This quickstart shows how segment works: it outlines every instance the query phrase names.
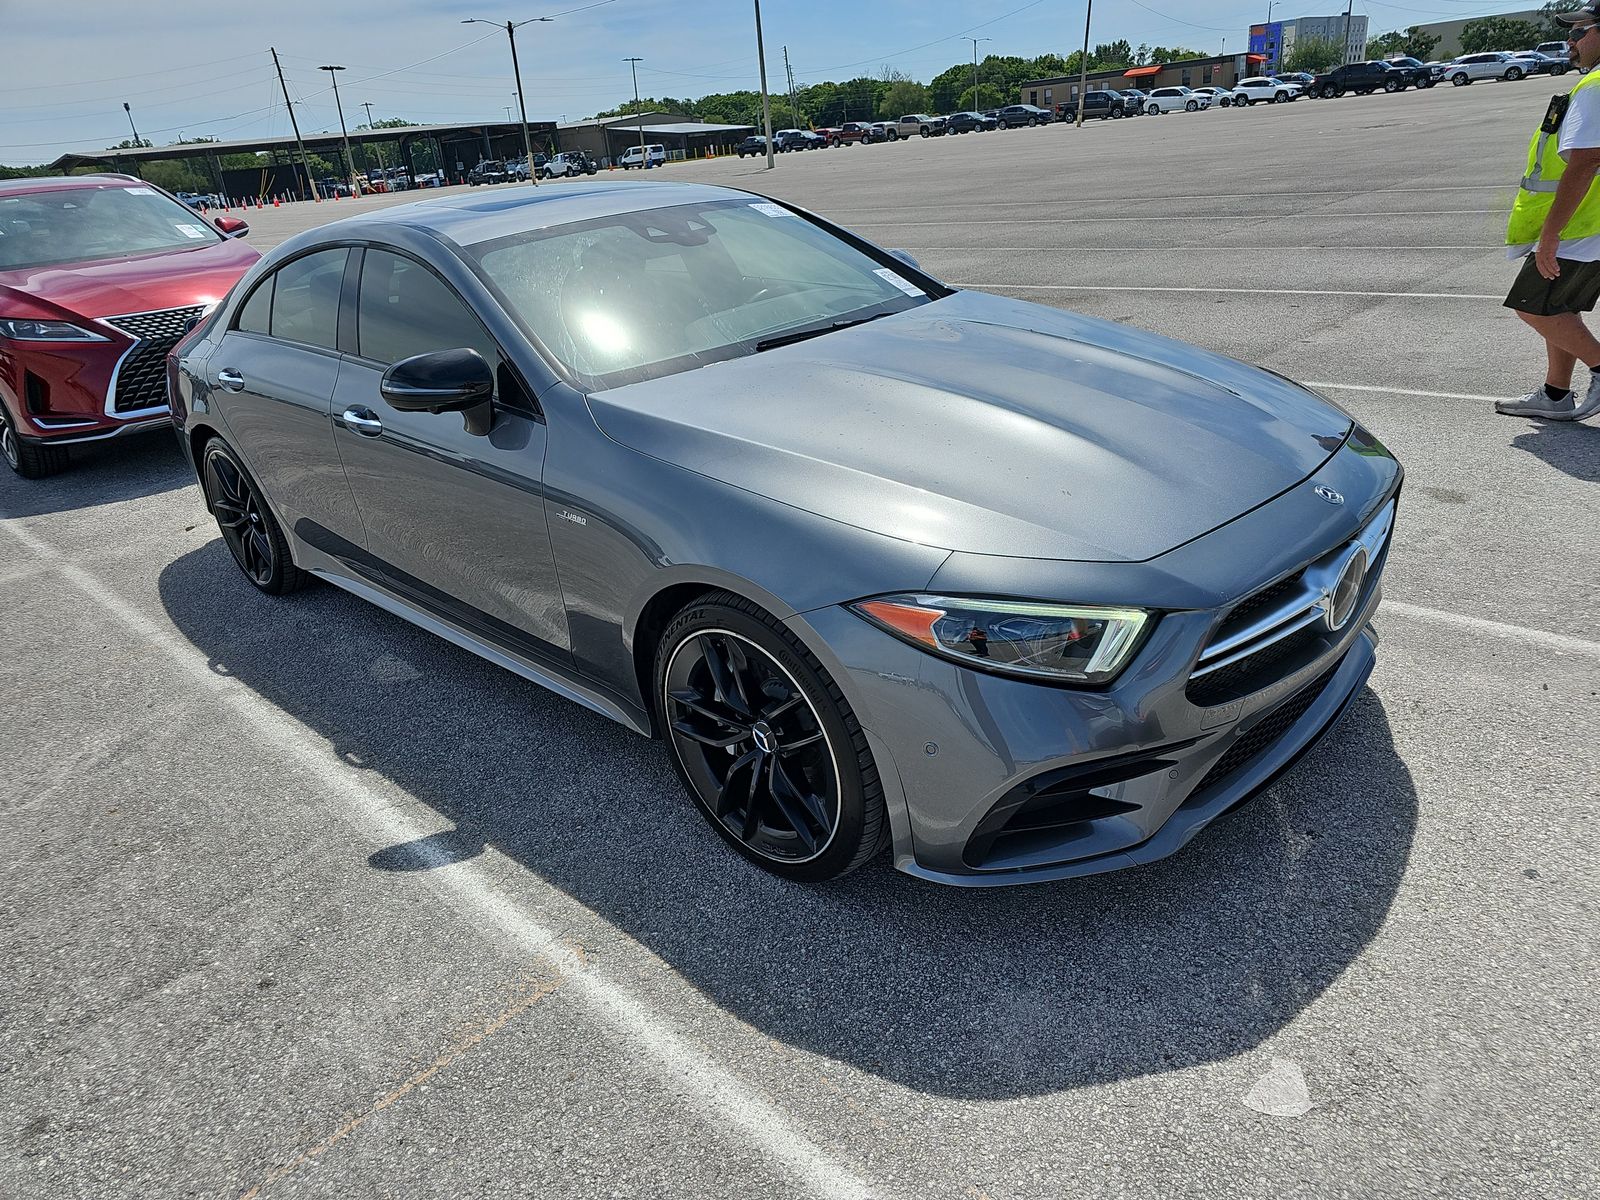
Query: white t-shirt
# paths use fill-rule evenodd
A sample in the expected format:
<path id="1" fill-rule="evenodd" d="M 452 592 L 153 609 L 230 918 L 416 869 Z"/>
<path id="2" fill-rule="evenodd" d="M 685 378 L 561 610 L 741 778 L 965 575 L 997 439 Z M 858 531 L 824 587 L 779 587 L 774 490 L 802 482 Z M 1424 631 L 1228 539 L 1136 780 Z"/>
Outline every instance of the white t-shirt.
<path id="1" fill-rule="evenodd" d="M 1590 86 L 1574 93 L 1558 133 L 1558 150 L 1565 161 L 1573 149 L 1600 148 L 1600 87 Z M 1600 261 L 1600 235 L 1562 240 L 1558 246 L 1557 257 L 1571 261 Z M 1535 249 L 1536 243 L 1508 246 L 1508 257 L 1514 259 L 1524 257 Z"/>

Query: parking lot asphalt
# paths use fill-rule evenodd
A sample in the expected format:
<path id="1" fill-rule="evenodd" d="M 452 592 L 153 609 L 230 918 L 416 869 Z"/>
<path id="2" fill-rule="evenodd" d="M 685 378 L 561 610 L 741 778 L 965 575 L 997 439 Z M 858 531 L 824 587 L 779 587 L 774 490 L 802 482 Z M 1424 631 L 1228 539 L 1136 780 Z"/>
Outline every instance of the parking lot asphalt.
<path id="1" fill-rule="evenodd" d="M 0 477 L 0 593 L 9 616 L 0 667 L 9 720 L 0 748 L 0 811 L 9 846 L 0 906 L 0 1194 L 11 1196 L 871 1196 L 876 1197 L 1586 1195 L 1600 1190 L 1595 991 L 1600 729 L 1600 428 L 1496 417 L 1489 402 L 1540 382 L 1541 347 L 1499 303 L 1514 271 L 1499 244 L 1522 154 L 1553 85 L 1532 81 L 783 155 L 668 166 L 658 177 L 726 183 L 786 197 L 916 257 L 944 280 L 1147 327 L 1313 382 L 1369 426 L 1404 460 L 1409 475 L 1387 579 L 1378 670 L 1338 733 L 1284 780 L 1163 863 L 1116 875 L 991 893 L 936 888 L 876 864 L 823 888 L 781 884 L 726 851 L 683 797 L 662 749 L 328 586 L 272 601 L 241 580 L 169 438 L 82 454 L 69 473 L 37 484 Z M 252 212 L 252 243 L 264 248 L 309 225 L 402 196 Z"/>

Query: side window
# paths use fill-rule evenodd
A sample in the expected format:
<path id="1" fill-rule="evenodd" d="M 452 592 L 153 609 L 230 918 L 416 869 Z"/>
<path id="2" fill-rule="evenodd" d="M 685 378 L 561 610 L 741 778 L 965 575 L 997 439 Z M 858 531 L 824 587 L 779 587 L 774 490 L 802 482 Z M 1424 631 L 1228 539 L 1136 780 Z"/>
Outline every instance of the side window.
<path id="1" fill-rule="evenodd" d="M 483 325 L 444 282 L 418 262 L 383 250 L 368 249 L 362 268 L 357 311 L 357 331 L 360 356 L 386 364 L 419 354 L 463 347 L 476 348 L 494 370 L 501 364 L 498 349 Z"/>
<path id="2" fill-rule="evenodd" d="M 235 326 L 239 331 L 268 335 L 270 331 L 270 313 L 275 276 L 269 276 L 259 283 L 239 311 Z"/>
<path id="3" fill-rule="evenodd" d="M 338 310 L 348 250 L 342 247 L 313 253 L 290 262 L 275 273 L 271 311 L 270 335 L 274 338 L 333 350 L 337 349 Z"/>

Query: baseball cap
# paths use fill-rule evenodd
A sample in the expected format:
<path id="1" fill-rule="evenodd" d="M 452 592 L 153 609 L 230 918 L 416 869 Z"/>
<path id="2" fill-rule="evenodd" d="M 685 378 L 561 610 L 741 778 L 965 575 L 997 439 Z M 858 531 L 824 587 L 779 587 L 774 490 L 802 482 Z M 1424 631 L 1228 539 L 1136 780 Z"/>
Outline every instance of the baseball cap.
<path id="1" fill-rule="evenodd" d="M 1571 25 L 1583 22 L 1600 22 L 1600 0 L 1590 0 L 1572 11 L 1552 14 L 1555 20 L 1563 24 Z"/>

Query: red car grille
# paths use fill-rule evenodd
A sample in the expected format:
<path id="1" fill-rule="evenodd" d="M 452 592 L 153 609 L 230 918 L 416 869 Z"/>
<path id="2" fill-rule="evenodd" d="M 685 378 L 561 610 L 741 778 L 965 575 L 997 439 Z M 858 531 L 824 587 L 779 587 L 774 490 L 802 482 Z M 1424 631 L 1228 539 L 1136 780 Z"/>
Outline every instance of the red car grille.
<path id="1" fill-rule="evenodd" d="M 163 406 L 167 403 L 165 360 L 167 354 L 183 336 L 187 322 L 203 313 L 203 305 L 104 318 L 104 322 L 139 340 L 120 361 L 115 380 L 111 411 L 122 413 Z"/>

